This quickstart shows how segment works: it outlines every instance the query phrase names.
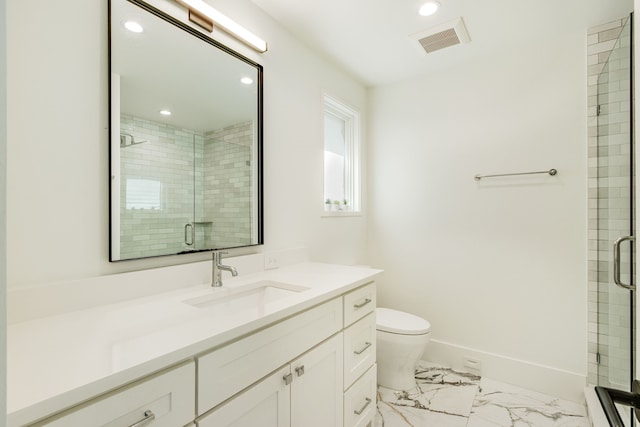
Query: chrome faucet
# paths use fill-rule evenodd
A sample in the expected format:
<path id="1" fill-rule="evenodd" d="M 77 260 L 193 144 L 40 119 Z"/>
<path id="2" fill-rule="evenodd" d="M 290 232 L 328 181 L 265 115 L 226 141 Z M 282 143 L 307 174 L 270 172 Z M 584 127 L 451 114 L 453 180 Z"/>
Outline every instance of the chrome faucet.
<path id="1" fill-rule="evenodd" d="M 218 287 L 222 286 L 222 270 L 231 272 L 233 277 L 237 276 L 237 271 L 234 267 L 221 264 L 223 254 L 228 254 L 226 252 L 213 251 L 212 270 L 212 280 L 211 287 Z"/>

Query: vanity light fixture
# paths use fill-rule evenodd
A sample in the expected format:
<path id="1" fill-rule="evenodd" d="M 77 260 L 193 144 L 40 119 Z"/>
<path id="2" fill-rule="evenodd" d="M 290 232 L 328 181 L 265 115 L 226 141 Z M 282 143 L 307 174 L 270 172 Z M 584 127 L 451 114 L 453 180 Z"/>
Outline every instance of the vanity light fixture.
<path id="1" fill-rule="evenodd" d="M 240 79 L 241 83 L 246 84 L 244 85 L 249 85 L 253 83 L 253 79 L 252 79 L 249 77 L 244 77 Z"/>
<path id="2" fill-rule="evenodd" d="M 438 1 L 433 0 L 427 2 L 421 6 L 419 10 L 419 14 L 422 16 L 430 16 L 434 14 L 439 10 L 440 4 Z"/>
<path id="3" fill-rule="evenodd" d="M 165 109 L 159 111 L 160 114 L 165 116 L 169 116 L 173 113 L 169 110 Z"/>
<path id="4" fill-rule="evenodd" d="M 241 26 L 202 0 L 175 0 L 185 5 L 191 10 L 196 11 L 196 16 L 201 14 L 201 18 L 209 19 L 227 32 L 262 54 L 267 51 L 267 43 L 245 28 Z"/>
<path id="5" fill-rule="evenodd" d="M 138 22 L 132 21 L 127 21 L 122 25 L 128 30 L 134 33 L 142 33 L 144 30 L 142 26 Z"/>

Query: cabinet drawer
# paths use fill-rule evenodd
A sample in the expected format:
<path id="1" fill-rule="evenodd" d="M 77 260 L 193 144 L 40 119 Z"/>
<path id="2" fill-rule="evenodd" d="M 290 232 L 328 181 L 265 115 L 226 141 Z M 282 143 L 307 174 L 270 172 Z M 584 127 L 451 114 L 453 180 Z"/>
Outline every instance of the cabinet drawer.
<path id="1" fill-rule="evenodd" d="M 376 386 L 377 372 L 375 363 L 358 381 L 345 392 L 344 397 L 344 427 L 364 427 L 375 418 L 376 411 L 376 402 L 377 388 Z"/>
<path id="2" fill-rule="evenodd" d="M 183 426 L 193 421 L 195 414 L 195 363 L 191 361 L 183 365 L 152 377 L 145 379 L 96 399 L 82 405 L 78 408 L 67 411 L 59 415 L 33 425 L 33 426 L 62 427 L 79 427 L 92 426 L 115 427 L 129 427 L 148 418 L 149 423 L 141 424 L 147 427 L 170 427 Z"/>
<path id="3" fill-rule="evenodd" d="M 340 330 L 342 325 L 342 305 L 340 297 L 283 321 L 263 330 L 198 358 L 198 416 L 207 411 L 286 363 Z"/>
<path id="4" fill-rule="evenodd" d="M 375 313 L 371 312 L 366 316 L 349 327 L 344 332 L 344 389 L 346 389 L 375 363 L 376 357 L 376 330 Z"/>
<path id="5" fill-rule="evenodd" d="M 344 325 L 345 327 L 362 318 L 375 310 L 376 304 L 376 289 L 374 283 L 370 283 L 349 293 L 344 296 Z"/>

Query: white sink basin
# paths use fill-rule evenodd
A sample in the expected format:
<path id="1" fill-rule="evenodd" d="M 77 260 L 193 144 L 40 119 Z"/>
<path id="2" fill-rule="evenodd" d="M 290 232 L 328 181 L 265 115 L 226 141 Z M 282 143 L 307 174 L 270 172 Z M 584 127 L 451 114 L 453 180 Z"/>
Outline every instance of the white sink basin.
<path id="1" fill-rule="evenodd" d="M 223 307 L 227 310 L 241 310 L 249 308 L 256 308 L 261 307 L 267 304 L 299 293 L 309 289 L 306 287 L 270 281 L 262 281 L 236 287 L 229 287 L 213 288 L 212 293 L 206 295 L 185 300 L 183 302 L 194 307 L 199 308 Z"/>

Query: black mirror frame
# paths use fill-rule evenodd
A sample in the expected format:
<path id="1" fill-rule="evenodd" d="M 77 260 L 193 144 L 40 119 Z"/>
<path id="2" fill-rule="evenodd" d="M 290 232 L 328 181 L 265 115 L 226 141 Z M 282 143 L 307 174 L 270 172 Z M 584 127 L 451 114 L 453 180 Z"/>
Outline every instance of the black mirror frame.
<path id="1" fill-rule="evenodd" d="M 219 42 L 172 16 L 140 0 L 125 0 L 137 6 L 218 49 L 256 68 L 257 74 L 257 122 L 256 131 L 257 139 L 256 143 L 257 169 L 257 204 L 256 208 L 257 218 L 257 243 L 248 245 L 214 248 L 185 252 L 119 260 L 113 260 L 112 233 L 112 194 L 114 190 L 111 185 L 112 163 L 111 149 L 109 152 L 109 262 L 127 261 L 177 255 L 181 255 L 218 250 L 257 246 L 264 244 L 264 206 L 263 197 L 264 193 L 263 170 L 263 66 Z M 108 0 L 108 20 L 107 24 L 108 30 L 108 99 L 109 107 L 108 112 L 109 142 L 110 146 L 113 129 L 111 109 L 112 97 L 111 93 L 112 87 L 111 79 L 112 53 L 111 0 Z"/>

